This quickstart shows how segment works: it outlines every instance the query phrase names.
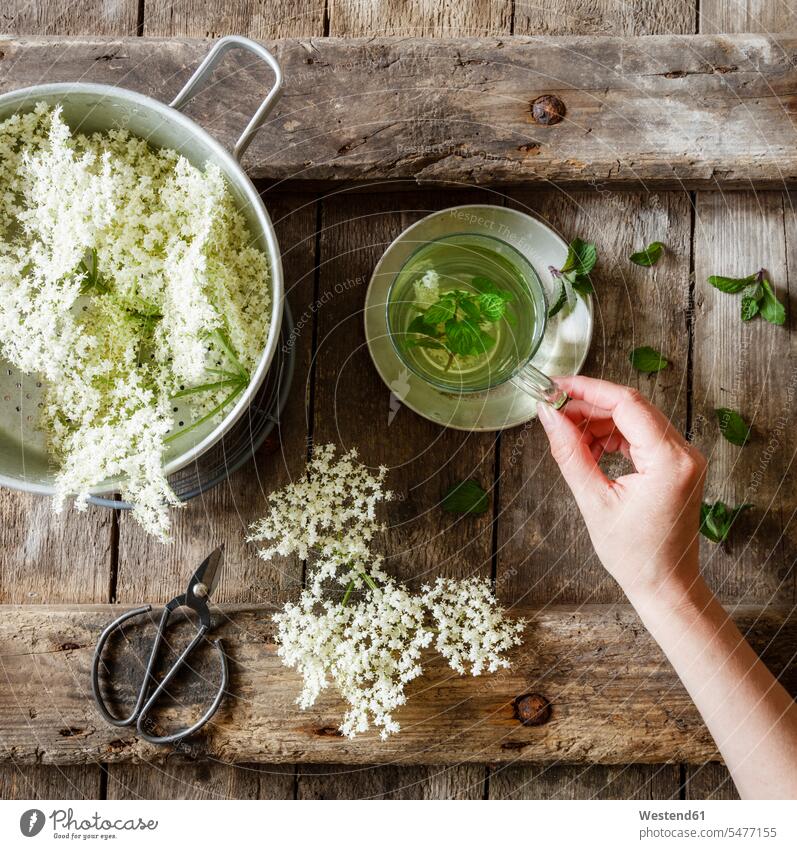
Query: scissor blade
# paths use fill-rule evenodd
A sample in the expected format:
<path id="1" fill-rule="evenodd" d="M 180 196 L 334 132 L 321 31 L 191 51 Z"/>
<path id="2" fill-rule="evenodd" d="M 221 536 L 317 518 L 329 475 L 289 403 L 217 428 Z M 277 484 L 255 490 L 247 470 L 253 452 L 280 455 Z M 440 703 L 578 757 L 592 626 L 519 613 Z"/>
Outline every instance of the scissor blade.
<path id="1" fill-rule="evenodd" d="M 221 573 L 221 568 L 223 560 L 224 546 L 223 543 L 209 555 L 198 568 L 191 580 L 189 591 L 196 583 L 201 583 L 206 586 L 208 595 L 212 594 L 218 583 Z"/>

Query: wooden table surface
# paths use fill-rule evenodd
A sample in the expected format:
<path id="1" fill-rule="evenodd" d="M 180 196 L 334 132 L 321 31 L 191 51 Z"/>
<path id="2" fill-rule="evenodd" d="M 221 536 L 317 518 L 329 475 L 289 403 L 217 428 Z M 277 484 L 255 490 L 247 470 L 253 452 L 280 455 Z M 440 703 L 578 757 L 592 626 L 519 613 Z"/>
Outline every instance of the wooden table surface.
<path id="1" fill-rule="evenodd" d="M 299 562 L 262 563 L 243 542 L 245 526 L 262 513 L 267 493 L 302 470 L 309 440 L 359 446 L 367 462 L 391 466 L 391 483 L 401 496 L 391 515 L 390 545 L 398 572 L 409 581 L 424 573 L 491 575 L 504 603 L 543 606 L 619 605 L 622 595 L 597 562 L 575 508 L 535 426 L 496 434 L 465 434 L 439 429 L 403 408 L 389 425 L 389 398 L 364 349 L 361 309 L 369 274 L 385 246 L 407 225 L 432 210 L 467 202 L 501 203 L 537 214 L 566 237 L 585 236 L 598 244 L 596 331 L 585 373 L 639 386 L 710 456 L 707 496 L 737 503 L 748 497 L 757 507 L 740 521 L 733 544 L 702 547 L 702 570 L 728 605 L 795 607 L 795 577 L 794 405 L 797 376 L 792 269 L 797 267 L 797 220 L 789 191 L 651 190 L 643 183 L 623 191 L 599 179 L 575 190 L 538 185 L 444 187 L 426 184 L 372 185 L 367 192 L 341 185 L 280 188 L 262 183 L 263 197 L 278 230 L 291 306 L 298 323 L 296 379 L 281 426 L 281 443 L 270 439 L 250 466 L 175 516 L 175 544 L 165 548 L 147 538 L 128 516 L 98 509 L 57 519 L 44 499 L 0 492 L 0 603 L 62 605 L 139 602 L 169 598 L 181 588 L 187 569 L 222 538 L 229 548 L 221 601 L 233 604 L 280 602 L 295 593 L 303 578 Z M 86 0 L 80 3 L 7 0 L 0 12 L 0 31 L 18 35 L 126 35 L 212 38 L 232 32 L 258 38 L 349 36 L 643 35 L 793 32 L 797 11 L 778 1 L 703 0 L 673 3 L 479 0 L 460 4 L 441 0 L 233 0 L 224 4 L 192 0 Z M 2 798 L 361 798 L 728 798 L 735 794 L 726 770 L 717 763 L 637 762 L 599 764 L 547 757 L 545 764 L 504 758 L 499 765 L 472 761 L 401 765 L 401 760 L 370 767 L 361 753 L 356 764 L 233 764 L 221 754 L 192 761 L 175 757 L 140 763 L 117 759 L 57 766 L 14 762 L 8 750 L 0 770 Z M 738 303 L 704 284 L 709 273 L 746 274 L 766 266 L 782 298 L 789 298 L 791 329 L 738 321 Z M 435 506 L 448 485 L 474 475 L 491 488 L 492 514 L 465 521 L 445 521 Z M 754 421 L 755 440 L 743 451 L 721 440 L 712 413 L 719 405 L 739 409 Z M 656 376 L 639 375 L 629 367 L 628 350 L 646 343 L 664 351 L 673 366 Z M 668 245 L 667 257 L 651 271 L 629 266 L 627 254 L 658 238 Z M 655 652 L 644 638 L 629 651 Z"/>

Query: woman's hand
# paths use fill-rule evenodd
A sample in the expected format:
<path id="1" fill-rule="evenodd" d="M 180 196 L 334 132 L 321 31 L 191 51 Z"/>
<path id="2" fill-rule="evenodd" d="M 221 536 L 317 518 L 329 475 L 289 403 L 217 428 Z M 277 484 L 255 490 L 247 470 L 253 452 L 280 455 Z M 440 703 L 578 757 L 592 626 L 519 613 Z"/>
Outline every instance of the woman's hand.
<path id="1" fill-rule="evenodd" d="M 539 416 L 549 438 L 553 456 L 576 499 L 599 559 L 635 604 L 656 598 L 659 603 L 678 603 L 698 582 L 698 533 L 706 464 L 704 457 L 679 434 L 662 413 L 635 390 L 599 380 L 576 376 L 556 380 L 572 399 L 560 412 L 540 403 Z M 620 451 L 632 461 L 636 472 L 610 480 L 597 464 L 603 454 Z"/>

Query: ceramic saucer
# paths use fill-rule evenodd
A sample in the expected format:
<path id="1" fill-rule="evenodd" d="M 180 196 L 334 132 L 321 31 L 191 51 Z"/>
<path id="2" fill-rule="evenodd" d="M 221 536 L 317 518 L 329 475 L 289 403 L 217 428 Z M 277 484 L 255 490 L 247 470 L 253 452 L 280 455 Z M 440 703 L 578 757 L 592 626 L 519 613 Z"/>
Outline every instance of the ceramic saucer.
<path id="1" fill-rule="evenodd" d="M 549 303 L 554 301 L 556 286 L 548 266 L 561 267 L 567 256 L 567 244 L 542 222 L 522 212 L 495 206 L 471 205 L 450 208 L 427 216 L 408 228 L 389 246 L 374 270 L 366 296 L 365 309 L 365 334 L 370 353 L 379 374 L 391 392 L 391 410 L 397 401 L 424 417 L 442 426 L 469 431 L 495 431 L 520 425 L 536 416 L 536 402 L 524 392 L 507 383 L 489 391 L 457 395 L 439 391 L 408 370 L 397 356 L 387 333 L 386 304 L 390 284 L 411 253 L 427 241 L 456 233 L 477 233 L 497 237 L 511 244 L 531 262 L 544 286 Z M 566 375 L 579 373 L 588 352 L 593 330 L 593 310 L 591 298 L 579 298 L 572 312 L 549 319 L 542 342 L 531 363 L 549 375 Z"/>

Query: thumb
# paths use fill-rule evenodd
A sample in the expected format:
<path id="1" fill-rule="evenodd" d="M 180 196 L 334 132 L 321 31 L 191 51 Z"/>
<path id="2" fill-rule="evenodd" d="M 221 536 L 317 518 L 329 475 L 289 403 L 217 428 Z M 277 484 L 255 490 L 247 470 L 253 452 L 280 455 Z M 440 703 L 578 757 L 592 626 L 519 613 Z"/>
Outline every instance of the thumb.
<path id="1" fill-rule="evenodd" d="M 583 513 L 584 506 L 595 500 L 609 484 L 608 479 L 596 462 L 585 439 L 584 434 L 564 413 L 544 403 L 538 403 L 538 416 L 545 430 L 550 444 L 551 454 Z"/>

